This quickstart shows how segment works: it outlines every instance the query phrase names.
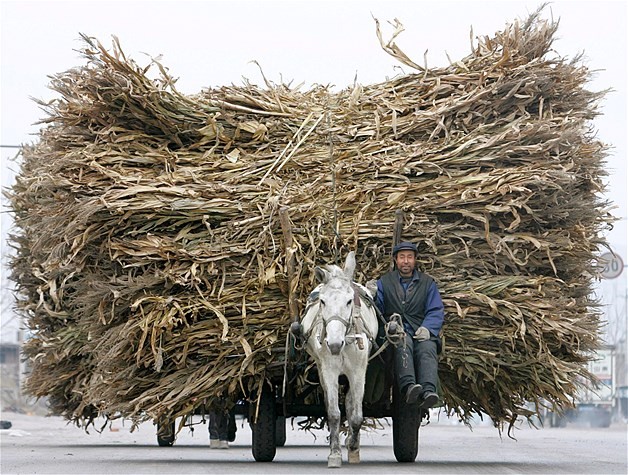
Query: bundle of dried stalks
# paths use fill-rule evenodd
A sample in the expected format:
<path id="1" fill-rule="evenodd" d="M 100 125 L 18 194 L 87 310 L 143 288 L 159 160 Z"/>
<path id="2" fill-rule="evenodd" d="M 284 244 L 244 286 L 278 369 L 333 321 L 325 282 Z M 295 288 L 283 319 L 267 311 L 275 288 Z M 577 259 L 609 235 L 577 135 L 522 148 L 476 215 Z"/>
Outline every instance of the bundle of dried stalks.
<path id="1" fill-rule="evenodd" d="M 549 56 L 557 24 L 542 20 L 538 11 L 524 23 L 515 22 L 491 38 L 481 38 L 471 54 L 445 68 L 429 69 L 416 65 L 390 40 L 383 49 L 420 72 L 370 86 L 355 86 L 337 93 L 320 86 L 304 92 L 275 84 L 228 86 L 191 96 L 179 94 L 166 70 L 158 63 L 160 79 L 149 79 L 148 70 L 125 57 L 116 39 L 112 52 L 86 36 L 85 66 L 54 76 L 51 87 L 61 98 L 42 105 L 48 114 L 37 144 L 24 148 L 22 169 L 9 195 L 17 224 L 12 272 L 32 336 L 24 347 L 33 368 L 25 387 L 34 396 L 48 396 L 53 411 L 79 423 L 88 423 L 98 414 L 141 421 L 173 419 L 225 395 L 242 398 L 258 387 L 283 350 L 289 323 L 301 310 L 313 283 L 313 266 L 341 260 L 349 249 L 357 250 L 359 282 L 388 271 L 395 210 L 404 210 L 403 239 L 420 243 L 420 267 L 437 279 L 446 307 L 441 378 L 445 407 L 466 421 L 477 412 L 489 415 L 497 426 L 534 413 L 544 401 L 558 409 L 568 406 L 577 389 L 577 376 L 586 376 L 587 352 L 598 344 L 599 313 L 590 295 L 602 230 L 613 220 L 599 194 L 603 187 L 605 146 L 597 141 L 589 125 L 602 94 L 584 89 L 590 72 L 576 60 Z M 294 243 L 284 242 L 281 209 L 286 208 Z"/>

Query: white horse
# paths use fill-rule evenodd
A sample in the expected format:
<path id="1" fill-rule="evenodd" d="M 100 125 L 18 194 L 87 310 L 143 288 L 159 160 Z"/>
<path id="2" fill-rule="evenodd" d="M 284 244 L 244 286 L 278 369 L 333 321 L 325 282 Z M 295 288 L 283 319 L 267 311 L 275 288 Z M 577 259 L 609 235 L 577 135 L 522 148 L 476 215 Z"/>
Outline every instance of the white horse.
<path id="1" fill-rule="evenodd" d="M 359 463 L 360 430 L 363 420 L 362 407 L 367 366 L 373 341 L 377 334 L 378 324 L 376 314 L 372 302 L 367 300 L 368 290 L 352 281 L 356 264 L 353 250 L 346 258 L 344 269 L 334 265 L 315 268 L 315 275 L 321 283 L 310 295 L 302 322 L 302 330 L 305 337 L 305 348 L 315 361 L 325 397 L 328 424 L 330 431 L 330 454 L 328 458 L 328 467 L 339 467 L 343 464 L 339 440 L 341 413 L 339 407 L 339 375 L 345 375 L 349 383 L 349 389 L 345 397 L 345 405 L 348 430 L 346 441 L 349 463 Z"/>

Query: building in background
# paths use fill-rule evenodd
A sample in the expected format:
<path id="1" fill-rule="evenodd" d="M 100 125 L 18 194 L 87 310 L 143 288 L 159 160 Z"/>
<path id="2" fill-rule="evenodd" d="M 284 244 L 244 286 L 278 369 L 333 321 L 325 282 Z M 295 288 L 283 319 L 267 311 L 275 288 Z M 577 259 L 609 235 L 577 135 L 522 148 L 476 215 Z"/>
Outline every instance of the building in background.
<path id="1" fill-rule="evenodd" d="M 3 411 L 21 412 L 22 408 L 22 401 L 20 387 L 20 374 L 21 370 L 20 359 L 20 346 L 17 342 L 13 343 L 3 342 L 0 345 L 0 376 L 1 384 L 0 388 L 1 392 L 1 406 Z"/>

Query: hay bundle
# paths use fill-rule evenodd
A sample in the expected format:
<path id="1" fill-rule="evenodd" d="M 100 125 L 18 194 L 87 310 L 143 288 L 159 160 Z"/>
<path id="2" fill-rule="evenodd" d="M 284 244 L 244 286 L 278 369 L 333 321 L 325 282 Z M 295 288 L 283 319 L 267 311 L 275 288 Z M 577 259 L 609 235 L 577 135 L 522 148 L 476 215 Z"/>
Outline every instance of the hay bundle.
<path id="1" fill-rule="evenodd" d="M 404 210 L 403 238 L 420 244 L 419 267 L 437 278 L 446 307 L 445 342 L 440 374 L 446 408 L 466 420 L 479 411 L 488 414 L 497 426 L 531 414 L 528 403 L 567 407 L 576 390 L 576 375 L 586 376 L 586 352 L 598 344 L 599 315 L 590 295 L 602 230 L 612 220 L 598 194 L 602 189 L 604 145 L 596 141 L 588 125 L 603 94 L 584 89 L 590 71 L 574 61 L 548 55 L 557 24 L 541 20 L 539 11 L 522 24 L 516 22 L 492 37 L 481 38 L 472 54 L 446 68 L 421 69 L 391 42 L 381 44 L 391 54 L 421 71 L 379 84 L 353 87 L 335 94 L 322 86 L 303 92 L 280 85 L 224 87 L 192 96 L 179 94 L 163 66 L 158 80 L 125 56 L 116 40 L 112 52 L 85 36 L 85 66 L 54 76 L 51 85 L 61 98 L 44 106 L 49 113 L 37 144 L 23 149 L 23 166 L 10 195 L 18 231 L 13 237 L 18 253 L 11 266 L 32 337 L 24 347 L 33 367 L 25 389 L 34 396 L 48 396 L 53 411 L 87 425 L 97 415 L 168 421 L 226 394 L 233 398 L 252 394 L 284 347 L 288 324 L 302 308 L 312 284 L 313 265 L 340 260 L 349 249 L 357 250 L 359 282 L 387 272 L 396 209 Z M 281 218 L 289 219 L 293 242 L 285 241 Z"/>

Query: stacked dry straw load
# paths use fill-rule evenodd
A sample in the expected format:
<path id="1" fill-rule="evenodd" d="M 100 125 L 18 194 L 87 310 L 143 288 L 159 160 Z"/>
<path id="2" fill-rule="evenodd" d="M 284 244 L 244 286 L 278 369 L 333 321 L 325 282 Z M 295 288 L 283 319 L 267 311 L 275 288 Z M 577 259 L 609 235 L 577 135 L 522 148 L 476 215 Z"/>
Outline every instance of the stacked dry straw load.
<path id="1" fill-rule="evenodd" d="M 589 69 L 550 52 L 558 23 L 544 21 L 538 11 L 525 22 L 514 22 L 493 37 L 480 37 L 471 54 L 445 68 L 425 69 L 413 64 L 392 42 L 381 44 L 389 53 L 420 71 L 378 84 L 352 87 L 336 93 L 322 86 L 303 92 L 279 84 L 228 86 L 187 97 L 177 92 L 166 70 L 157 62 L 158 80 L 125 56 L 116 40 L 111 51 L 85 37 L 86 65 L 54 76 L 50 85 L 60 98 L 44 105 L 48 115 L 37 143 L 24 148 L 22 168 L 9 195 L 18 227 L 13 238 L 17 253 L 11 268 L 31 336 L 23 348 L 33 370 L 25 385 L 29 394 L 48 397 L 53 411 L 81 424 L 98 415 L 144 420 L 172 420 L 224 395 L 234 398 L 250 395 L 264 380 L 270 364 L 281 356 L 289 324 L 313 288 L 313 266 L 343 260 L 347 250 L 357 250 L 358 278 L 362 283 L 388 270 L 396 209 L 404 210 L 402 238 L 420 243 L 420 268 L 437 279 L 446 305 L 445 343 L 440 365 L 445 407 L 466 421 L 476 413 L 488 413 L 497 427 L 533 413 L 544 400 L 558 408 L 566 407 L 577 389 L 576 376 L 585 375 L 586 351 L 596 347 L 600 322 L 597 307 L 590 297 L 603 230 L 612 220 L 599 194 L 603 187 L 605 146 L 595 140 L 590 124 L 602 94 L 586 91 Z"/>

